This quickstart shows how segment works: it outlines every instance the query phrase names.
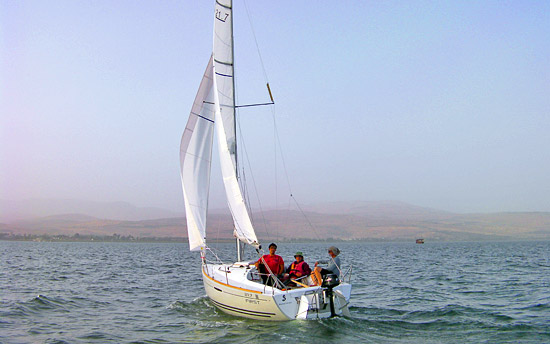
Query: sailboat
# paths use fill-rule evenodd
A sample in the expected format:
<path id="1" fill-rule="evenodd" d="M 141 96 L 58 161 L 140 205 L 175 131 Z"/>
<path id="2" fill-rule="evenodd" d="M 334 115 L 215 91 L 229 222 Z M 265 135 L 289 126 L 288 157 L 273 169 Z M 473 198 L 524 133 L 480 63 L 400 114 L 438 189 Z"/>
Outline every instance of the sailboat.
<path id="1" fill-rule="evenodd" d="M 200 252 L 202 278 L 206 293 L 212 304 L 225 313 L 248 318 L 280 321 L 298 319 L 314 319 L 349 315 L 351 269 L 337 277 L 325 279 L 320 286 L 312 283 L 311 277 L 295 282 L 290 286 L 282 282 L 268 270 L 275 283 L 264 284 L 261 274 L 252 262 L 242 261 L 240 244 L 251 246 L 261 258 L 261 245 L 256 234 L 237 174 L 235 114 L 236 109 L 235 98 L 232 0 L 217 0 L 215 4 L 213 49 L 191 110 L 180 144 L 180 164 L 190 250 Z M 217 141 L 220 165 L 227 202 L 233 221 L 233 232 L 237 242 L 237 262 L 211 261 L 209 256 L 217 257 L 207 245 L 206 224 L 214 141 Z M 271 92 L 268 88 L 272 102 Z"/>

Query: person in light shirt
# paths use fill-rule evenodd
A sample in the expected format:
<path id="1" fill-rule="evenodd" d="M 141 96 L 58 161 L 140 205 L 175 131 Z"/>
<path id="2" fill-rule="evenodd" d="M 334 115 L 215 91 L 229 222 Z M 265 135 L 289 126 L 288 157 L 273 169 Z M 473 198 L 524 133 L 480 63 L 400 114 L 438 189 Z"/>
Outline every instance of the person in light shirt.
<path id="1" fill-rule="evenodd" d="M 340 276 L 340 258 L 337 256 L 340 254 L 340 250 L 336 246 L 332 246 L 328 248 L 328 253 L 331 258 L 326 268 L 322 268 L 317 265 L 320 263 L 327 263 L 326 261 L 319 261 L 315 262 L 315 267 L 312 276 L 313 282 L 317 285 L 322 285 L 323 277 L 328 274 L 335 274 L 336 276 Z"/>

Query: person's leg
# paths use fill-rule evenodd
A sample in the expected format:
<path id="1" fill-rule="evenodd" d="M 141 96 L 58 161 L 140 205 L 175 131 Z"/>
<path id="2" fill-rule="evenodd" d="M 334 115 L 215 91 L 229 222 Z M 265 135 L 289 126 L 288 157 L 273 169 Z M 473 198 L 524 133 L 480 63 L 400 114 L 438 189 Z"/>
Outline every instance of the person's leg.
<path id="1" fill-rule="evenodd" d="M 312 273 L 313 278 L 313 282 L 318 286 L 320 286 L 322 283 L 321 268 L 319 267 L 315 267 L 313 274 Z"/>
<path id="2" fill-rule="evenodd" d="M 259 264 L 259 266 L 258 270 L 263 284 L 267 284 L 268 280 L 268 277 L 267 270 L 263 264 Z"/>

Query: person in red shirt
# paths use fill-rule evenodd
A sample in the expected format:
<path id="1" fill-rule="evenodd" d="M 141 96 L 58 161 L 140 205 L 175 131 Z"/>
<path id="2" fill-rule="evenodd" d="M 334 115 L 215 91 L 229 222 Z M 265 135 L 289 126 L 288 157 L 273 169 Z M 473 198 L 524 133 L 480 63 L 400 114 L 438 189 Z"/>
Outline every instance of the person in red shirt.
<path id="1" fill-rule="evenodd" d="M 264 255 L 254 264 L 260 273 L 264 284 L 270 285 L 274 285 L 274 278 L 270 276 L 269 271 L 276 276 L 278 276 L 282 274 L 284 270 L 284 262 L 282 257 L 275 254 L 277 249 L 277 245 L 272 242 L 269 246 L 269 255 Z M 266 264 L 269 268 L 269 270 L 265 267 Z"/>

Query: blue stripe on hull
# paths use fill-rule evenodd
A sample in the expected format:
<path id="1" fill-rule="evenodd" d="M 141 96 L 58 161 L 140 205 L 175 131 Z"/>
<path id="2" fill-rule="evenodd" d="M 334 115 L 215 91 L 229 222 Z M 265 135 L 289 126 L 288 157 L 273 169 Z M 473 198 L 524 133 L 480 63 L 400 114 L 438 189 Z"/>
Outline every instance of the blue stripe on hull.
<path id="1" fill-rule="evenodd" d="M 217 307 L 233 312 L 249 315 L 261 317 L 267 317 L 267 318 L 271 317 L 275 315 L 275 313 L 263 312 L 256 311 L 245 309 L 235 307 L 224 304 L 214 300 L 210 298 L 210 299 Z"/>

